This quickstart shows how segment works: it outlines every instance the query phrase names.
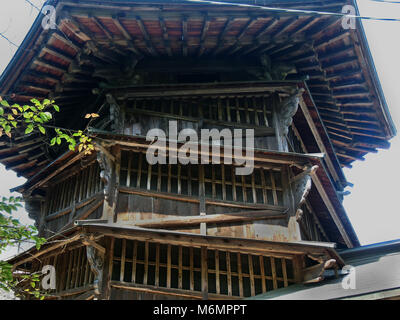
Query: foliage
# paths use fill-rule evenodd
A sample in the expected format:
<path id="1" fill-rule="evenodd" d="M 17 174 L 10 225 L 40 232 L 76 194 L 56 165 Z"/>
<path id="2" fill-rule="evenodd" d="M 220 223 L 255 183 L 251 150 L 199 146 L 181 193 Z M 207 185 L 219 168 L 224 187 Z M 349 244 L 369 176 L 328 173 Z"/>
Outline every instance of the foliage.
<path id="1" fill-rule="evenodd" d="M 22 198 L 18 197 L 3 197 L 0 203 L 0 254 L 5 251 L 8 245 L 19 245 L 27 242 L 35 244 L 37 249 L 39 250 L 41 246 L 46 240 L 43 238 L 37 236 L 37 229 L 33 226 L 26 226 L 22 224 L 17 219 L 13 218 L 12 213 L 22 206 Z M 44 297 L 39 290 L 40 273 L 28 274 L 21 274 L 17 279 L 13 275 L 12 265 L 4 261 L 0 261 L 0 288 L 7 291 L 13 290 L 15 295 L 17 296 L 21 295 L 21 290 L 22 286 L 25 294 L 31 294 L 35 297 L 41 299 Z"/>
<path id="2" fill-rule="evenodd" d="M 0 98 L 0 137 L 4 134 L 11 138 L 13 130 L 17 130 L 20 125 L 25 129 L 25 134 L 30 134 L 33 132 L 39 132 L 44 135 L 46 135 L 49 128 L 54 129 L 55 135 L 50 141 L 50 145 L 52 146 L 61 144 L 63 140 L 68 144 L 68 148 L 74 151 L 78 144 L 78 152 L 82 151 L 86 154 L 90 154 L 94 149 L 91 138 L 85 134 L 82 130 L 76 131 L 47 124 L 53 119 L 53 113 L 61 110 L 54 100 L 45 99 L 41 102 L 36 99 L 31 99 L 32 105 L 23 105 L 23 106 L 16 104 L 10 105 L 7 101 Z M 85 115 L 86 119 L 98 117 L 98 115 L 94 113 Z"/>
<path id="3" fill-rule="evenodd" d="M 54 113 L 59 112 L 60 108 L 53 100 L 45 99 L 41 102 L 36 99 L 32 99 L 30 104 L 23 105 L 15 104 L 11 105 L 0 97 L 0 137 L 5 135 L 11 138 L 15 131 L 19 131 L 24 130 L 24 134 L 31 134 L 37 132 L 43 135 L 49 135 L 49 129 L 53 129 L 54 133 L 50 139 L 49 146 L 61 145 L 64 140 L 67 144 L 69 149 L 73 151 L 83 152 L 90 155 L 94 148 L 91 137 L 86 134 L 90 121 L 99 116 L 95 113 L 86 114 L 84 119 L 90 119 L 86 129 L 76 131 L 55 126 L 49 124 L 53 119 Z M 0 203 L 0 254 L 10 245 L 19 245 L 26 242 L 35 244 L 38 251 L 42 245 L 47 240 L 38 236 L 36 227 L 23 225 L 17 219 L 13 218 L 12 213 L 22 206 L 23 199 L 19 197 L 3 197 Z M 39 287 L 41 272 L 31 273 L 13 274 L 12 266 L 6 262 L 0 260 L 0 288 L 8 291 L 13 290 L 15 295 L 29 294 L 39 299 L 43 299 L 44 296 Z"/>

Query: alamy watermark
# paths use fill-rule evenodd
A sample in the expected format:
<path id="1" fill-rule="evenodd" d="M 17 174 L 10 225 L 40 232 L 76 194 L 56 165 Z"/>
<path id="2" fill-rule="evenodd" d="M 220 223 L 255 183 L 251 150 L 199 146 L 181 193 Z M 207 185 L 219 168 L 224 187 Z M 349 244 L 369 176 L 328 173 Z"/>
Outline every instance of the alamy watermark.
<path id="1" fill-rule="evenodd" d="M 354 6 L 350 5 L 346 5 L 342 7 L 342 14 L 345 14 L 342 19 L 342 25 L 343 29 L 347 30 L 352 29 L 356 29 L 356 10 Z"/>
<path id="2" fill-rule="evenodd" d="M 146 153 L 146 158 L 149 164 L 167 164 L 167 157 L 170 165 L 179 163 L 185 165 L 190 164 L 199 164 L 199 155 L 201 164 L 210 164 L 210 158 L 212 164 L 221 164 L 221 147 L 223 147 L 223 164 L 236 164 L 235 173 L 238 175 L 248 175 L 252 173 L 254 168 L 254 129 L 232 129 L 224 129 L 220 130 L 216 129 L 200 129 L 200 140 L 196 130 L 189 128 L 182 129 L 178 134 L 178 125 L 177 121 L 169 121 L 168 134 L 162 129 L 156 128 L 149 130 L 145 139 L 151 142 Z M 183 143 L 179 149 L 177 143 Z M 212 151 L 210 152 L 210 141 Z M 245 141 L 245 146 L 242 145 Z"/>
<path id="3" fill-rule="evenodd" d="M 42 269 L 42 273 L 44 276 L 42 279 L 41 284 L 43 289 L 46 290 L 52 290 L 56 289 L 56 271 L 54 266 L 50 265 L 44 265 Z"/>
<path id="4" fill-rule="evenodd" d="M 356 268 L 350 265 L 345 265 L 342 269 L 342 273 L 348 274 L 342 279 L 342 280 L 341 284 L 343 289 L 348 290 L 355 290 L 356 288 Z"/>
<path id="5" fill-rule="evenodd" d="M 45 16 L 42 20 L 42 28 L 46 30 L 51 29 L 55 29 L 57 28 L 56 19 L 56 11 L 55 7 L 50 5 L 47 5 L 42 8 L 41 13 Z"/>

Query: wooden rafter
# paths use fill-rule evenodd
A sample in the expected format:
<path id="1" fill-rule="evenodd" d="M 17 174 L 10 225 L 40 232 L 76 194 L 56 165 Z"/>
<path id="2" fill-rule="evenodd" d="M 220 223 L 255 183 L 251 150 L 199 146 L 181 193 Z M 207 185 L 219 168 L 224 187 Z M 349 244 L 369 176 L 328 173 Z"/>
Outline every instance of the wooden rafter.
<path id="1" fill-rule="evenodd" d="M 148 32 L 140 16 L 136 16 L 136 21 L 140 29 L 146 43 L 147 49 L 150 53 L 151 55 L 155 56 L 159 55 L 158 54 L 151 40 Z"/>

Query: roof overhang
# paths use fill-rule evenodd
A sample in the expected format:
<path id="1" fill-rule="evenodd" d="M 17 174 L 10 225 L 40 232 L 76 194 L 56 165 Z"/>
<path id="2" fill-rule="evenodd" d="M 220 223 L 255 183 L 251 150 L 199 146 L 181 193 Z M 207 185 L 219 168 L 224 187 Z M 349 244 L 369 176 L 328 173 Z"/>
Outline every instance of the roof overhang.
<path id="1" fill-rule="evenodd" d="M 255 5 L 248 1 L 227 2 L 191 1 L 116 1 L 106 0 L 102 1 L 84 0 L 78 2 L 65 0 L 48 0 L 45 5 L 55 5 L 58 26 L 56 30 L 42 28 L 42 15 L 38 16 L 21 46 L 0 78 L 0 94 L 16 102 L 23 103 L 34 97 L 38 98 L 53 97 L 65 112 L 71 113 L 79 108 L 81 104 L 95 101 L 92 91 L 104 78 L 93 76 L 95 69 L 111 67 L 124 73 L 133 59 L 158 60 L 162 57 L 234 57 L 243 61 L 253 61 L 255 57 L 267 53 L 275 63 L 295 63 L 298 77 L 308 77 L 307 84 L 340 163 L 347 166 L 356 159 L 361 159 L 366 153 L 389 147 L 388 141 L 396 134 L 374 66 L 362 26 L 358 20 L 356 30 L 344 30 L 341 25 L 341 16 L 337 14 L 345 4 L 356 5 L 355 1 L 314 2 L 276 0 L 264 1 L 263 6 Z M 6 164 L 10 168 L 25 176 L 31 174 L 28 169 L 45 165 L 52 160 L 41 157 Z M 284 12 L 279 8 L 310 10 L 309 14 L 300 11 Z M 319 15 L 312 11 L 318 11 L 332 14 Z M 31 158 L 39 154 L 30 152 Z"/>

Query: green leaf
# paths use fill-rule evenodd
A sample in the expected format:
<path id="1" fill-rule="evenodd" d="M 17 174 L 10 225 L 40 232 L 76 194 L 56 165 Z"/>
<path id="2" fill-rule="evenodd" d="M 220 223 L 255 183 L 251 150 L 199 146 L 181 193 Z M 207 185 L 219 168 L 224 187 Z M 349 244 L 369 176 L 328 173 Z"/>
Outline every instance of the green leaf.
<path id="1" fill-rule="evenodd" d="M 41 105 L 39 101 L 37 99 L 33 98 L 34 99 L 29 100 L 37 106 L 40 106 Z"/>
<path id="2" fill-rule="evenodd" d="M 59 112 L 60 110 L 58 105 L 53 105 L 53 107 L 55 110 L 55 111 Z"/>
<path id="3" fill-rule="evenodd" d="M 45 128 L 40 125 L 38 125 L 39 131 L 43 134 L 47 133 L 46 132 Z"/>
<path id="4" fill-rule="evenodd" d="M 55 145 L 56 141 L 56 137 L 55 137 L 51 139 L 50 144 L 51 146 Z"/>
<path id="5" fill-rule="evenodd" d="M 6 107 L 9 107 L 10 106 L 8 102 L 6 100 L 2 100 L 0 103 L 2 105 Z"/>
<path id="6" fill-rule="evenodd" d="M 0 116 L 3 116 L 4 114 L 4 110 L 1 106 L 0 108 Z"/>
<path id="7" fill-rule="evenodd" d="M 56 139 L 57 144 L 60 145 L 61 143 L 61 139 L 62 138 L 58 137 Z"/>
<path id="8" fill-rule="evenodd" d="M 25 134 L 28 134 L 32 132 L 34 128 L 33 129 L 33 125 L 28 125 L 28 126 L 25 131 Z"/>
<path id="9" fill-rule="evenodd" d="M 45 115 L 48 119 L 52 119 L 52 114 L 49 112 L 44 112 Z"/>

